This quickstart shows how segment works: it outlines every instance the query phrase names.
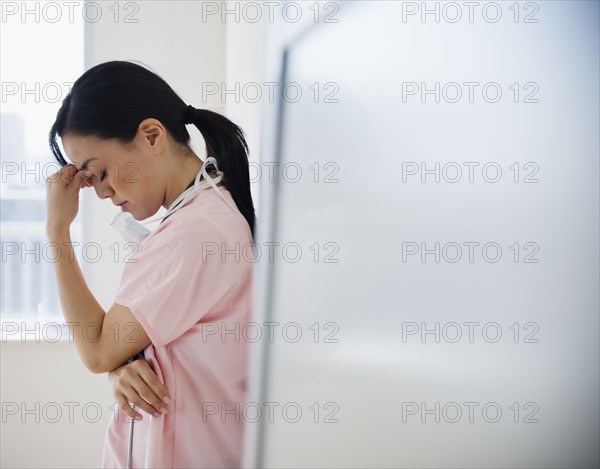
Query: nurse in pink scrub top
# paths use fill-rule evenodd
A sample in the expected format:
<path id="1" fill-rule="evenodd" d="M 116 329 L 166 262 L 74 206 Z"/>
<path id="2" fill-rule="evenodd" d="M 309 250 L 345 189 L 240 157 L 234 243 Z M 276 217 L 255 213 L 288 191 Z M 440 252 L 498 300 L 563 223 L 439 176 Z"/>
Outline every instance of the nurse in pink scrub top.
<path id="1" fill-rule="evenodd" d="M 118 405 L 106 431 L 102 468 L 210 468 L 241 466 L 248 350 L 246 341 L 235 333 L 251 321 L 252 253 L 255 214 L 250 190 L 248 148 L 241 128 L 220 114 L 187 105 L 160 76 L 135 63 L 112 61 L 95 66 L 82 75 L 65 98 L 50 132 L 50 147 L 63 168 L 47 180 L 47 237 L 63 249 L 54 266 L 65 321 L 76 324 L 72 330 L 73 340 L 85 366 L 93 373 L 110 373 Z M 84 280 L 72 247 L 69 228 L 78 211 L 79 190 L 92 186 L 100 199 L 107 199 L 140 221 L 155 215 L 161 207 L 174 209 L 141 243 L 125 265 L 113 306 L 106 312 L 97 302 Z M 187 124 L 195 125 L 205 140 L 208 155 L 214 157 L 223 176 L 207 185 L 204 179 L 216 177 L 191 150 Z M 182 200 L 178 197 L 191 188 L 201 173 L 205 188 Z M 65 153 L 72 163 L 67 163 L 56 140 L 59 136 Z M 129 458 L 130 429 L 133 425 L 131 452 Z"/>

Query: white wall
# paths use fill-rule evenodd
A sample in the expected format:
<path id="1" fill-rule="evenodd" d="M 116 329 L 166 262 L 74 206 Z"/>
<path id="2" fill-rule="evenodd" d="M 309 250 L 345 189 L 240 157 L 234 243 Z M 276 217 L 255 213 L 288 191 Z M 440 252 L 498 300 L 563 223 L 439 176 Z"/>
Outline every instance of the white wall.
<path id="1" fill-rule="evenodd" d="M 268 320 L 280 325 L 300 324 L 301 340 L 284 340 L 281 332 L 269 346 L 264 390 L 257 403 L 279 403 L 259 442 L 261 467 L 598 467 L 598 5 L 590 2 L 540 2 L 540 20 L 536 23 L 515 24 L 505 3 L 503 21 L 493 25 L 479 17 L 472 25 L 464 16 L 462 23 L 411 20 L 400 24 L 404 2 L 354 2 L 339 14 L 339 23 L 322 25 L 292 48 L 287 78 L 305 88 L 314 83 L 336 82 L 339 87 L 337 103 L 302 101 L 284 106 L 280 164 L 295 162 L 303 169 L 317 161 L 338 163 L 337 183 L 317 183 L 309 176 L 293 183 L 279 178 L 275 224 L 270 240 L 282 243 L 294 241 L 305 251 L 316 242 L 334 242 L 338 249 L 321 249 L 319 262 L 311 254 L 292 261 L 276 255 L 270 266 L 273 276 L 264 286 Z M 465 92 L 462 101 L 402 99 L 402 83 L 432 83 L 498 82 L 505 93 L 498 104 L 486 103 L 479 92 L 471 105 Z M 490 183 L 478 171 L 472 184 L 463 169 L 461 181 L 408 178 L 403 162 L 425 162 L 428 169 L 453 162 L 495 163 L 503 169 L 502 180 Z M 515 102 L 507 89 L 514 81 L 534 80 L 540 86 L 539 103 Z M 403 257 L 406 242 L 433 251 L 432 246 L 461 244 L 461 259 L 447 251 L 437 258 Z M 540 166 L 539 183 L 514 181 L 509 166 L 533 161 Z M 463 247 L 468 243 L 498 243 L 505 255 L 495 259 L 477 248 L 472 261 Z M 334 343 L 314 339 L 312 323 L 338 325 Z M 510 250 L 515 242 L 540 246 L 536 256 L 514 260 Z M 468 323 L 479 326 L 470 340 Z M 476 406 L 472 420 L 466 404 Z M 459 340 L 450 330 L 459 326 Z M 482 409 L 499 409 L 497 416 Z"/>
<path id="2" fill-rule="evenodd" d="M 73 345 L 67 342 L 47 343 L 32 343 L 8 342 L 1 345 L 1 397 L 3 408 L 3 417 L 1 437 L 1 466 L 13 468 L 30 467 L 62 467 L 67 468 L 100 467 L 102 444 L 106 427 L 111 414 L 112 399 L 106 375 L 93 375 L 83 367 Z"/>
<path id="3" fill-rule="evenodd" d="M 242 20 L 238 22 L 234 21 L 227 21 L 226 28 L 226 81 L 228 90 L 239 90 L 239 95 L 227 95 L 226 99 L 220 98 L 225 106 L 225 114 L 244 130 L 250 150 L 249 156 L 251 164 L 258 165 L 262 158 L 261 139 L 261 114 L 264 103 L 264 92 L 261 99 L 246 99 L 249 95 L 243 91 L 257 88 L 262 91 L 264 80 L 264 54 L 266 25 L 265 21 L 251 22 Z M 258 218 L 260 196 L 257 183 L 253 181 L 252 187 L 253 199 Z M 228 0 L 227 7 L 238 14 L 235 8 L 239 8 L 239 18 L 243 19 L 243 14 L 238 2 Z M 255 179 L 251 170 L 251 180 Z"/>
<path id="4" fill-rule="evenodd" d="M 269 174 L 270 165 L 276 162 L 275 155 L 278 99 L 267 99 L 262 102 L 260 113 L 261 127 L 258 134 L 260 139 L 260 175 L 256 172 L 256 185 L 255 190 L 258 194 L 260 202 L 255 240 L 259 245 L 264 247 L 266 242 L 272 241 L 272 209 L 274 202 L 274 186 Z M 262 27 L 263 49 L 255 49 L 255 59 L 262 59 L 262 84 L 268 83 L 279 88 L 285 85 L 281 80 L 283 52 L 287 44 L 292 41 L 313 25 L 309 11 L 312 2 L 303 4 L 299 21 L 295 22 L 285 20 L 282 14 L 283 1 L 273 16 L 273 21 L 264 16 L 261 23 Z M 263 379 L 265 359 L 270 347 L 260 341 L 255 344 L 251 344 L 248 401 L 252 403 L 261 402 L 264 396 Z M 269 293 L 269 266 L 265 256 L 257 261 L 256 280 L 254 293 L 255 297 L 254 320 L 261 325 L 266 319 L 265 314 Z M 243 466 L 247 468 L 255 467 L 260 459 L 259 450 L 261 443 L 261 427 L 255 423 L 246 426 L 245 439 L 245 446 Z M 241 26 L 235 27 L 236 31 L 249 30 L 251 26 Z M 232 25 L 228 25 L 228 31 L 233 30 Z M 250 106 L 246 102 L 245 109 Z M 247 69 L 241 73 L 248 73 Z"/>

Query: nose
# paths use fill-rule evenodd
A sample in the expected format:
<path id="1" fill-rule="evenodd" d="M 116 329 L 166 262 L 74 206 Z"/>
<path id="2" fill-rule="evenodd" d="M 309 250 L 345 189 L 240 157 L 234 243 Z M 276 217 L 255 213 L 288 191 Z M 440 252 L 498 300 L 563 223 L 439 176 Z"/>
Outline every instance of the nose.
<path id="1" fill-rule="evenodd" d="M 103 181 L 105 182 L 99 182 L 95 184 L 94 183 L 94 188 L 98 197 L 101 199 L 104 199 L 112 197 L 114 195 L 114 191 L 107 181 Z"/>

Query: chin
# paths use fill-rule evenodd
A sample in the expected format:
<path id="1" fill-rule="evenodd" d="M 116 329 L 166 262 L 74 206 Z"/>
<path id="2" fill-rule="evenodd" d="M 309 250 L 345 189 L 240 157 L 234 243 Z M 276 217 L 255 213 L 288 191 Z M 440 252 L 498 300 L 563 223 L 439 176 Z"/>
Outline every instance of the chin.
<path id="1" fill-rule="evenodd" d="M 159 210 L 152 211 L 151 209 L 149 210 L 137 210 L 133 209 L 135 210 L 129 211 L 129 212 L 135 220 L 140 221 L 146 220 L 150 218 L 155 215 L 158 211 Z"/>
<path id="2" fill-rule="evenodd" d="M 129 212 L 136 221 L 142 221 L 148 218 L 147 216 L 138 214 L 137 215 L 135 211 L 131 211 Z"/>

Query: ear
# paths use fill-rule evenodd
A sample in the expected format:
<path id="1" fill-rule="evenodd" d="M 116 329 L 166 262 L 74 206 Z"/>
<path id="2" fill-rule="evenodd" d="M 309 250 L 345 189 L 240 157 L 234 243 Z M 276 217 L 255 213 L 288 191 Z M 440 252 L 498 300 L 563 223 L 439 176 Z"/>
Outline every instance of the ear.
<path id="1" fill-rule="evenodd" d="M 155 154 L 161 153 L 166 145 L 167 135 L 166 130 L 160 121 L 153 118 L 147 118 L 140 123 L 138 127 L 138 136 L 141 140 L 144 146 L 150 149 Z"/>

